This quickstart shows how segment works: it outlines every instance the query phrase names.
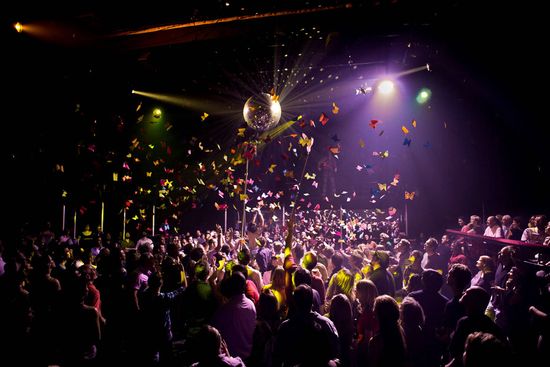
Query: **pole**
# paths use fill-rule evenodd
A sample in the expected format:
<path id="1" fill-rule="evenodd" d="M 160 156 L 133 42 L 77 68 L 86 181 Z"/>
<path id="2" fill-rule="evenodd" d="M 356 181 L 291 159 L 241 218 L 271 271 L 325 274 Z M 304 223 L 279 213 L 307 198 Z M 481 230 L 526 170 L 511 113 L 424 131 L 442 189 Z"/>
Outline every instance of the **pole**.
<path id="1" fill-rule="evenodd" d="M 227 217 L 228 213 L 227 206 L 224 211 L 224 233 L 227 232 Z"/>
<path id="2" fill-rule="evenodd" d="M 405 204 L 405 231 L 407 238 L 409 234 L 408 227 L 408 206 L 406 202 Z"/>
<path id="3" fill-rule="evenodd" d="M 344 224 L 342 218 L 343 220 L 343 210 L 341 205 L 340 207 L 340 225 L 341 229 L 340 232 L 340 239 L 344 238 L 343 237 L 343 232 L 345 228 Z"/>
<path id="4" fill-rule="evenodd" d="M 63 204 L 62 211 L 62 231 L 65 231 L 66 211 L 66 206 L 67 205 Z"/>
<path id="5" fill-rule="evenodd" d="M 103 201 L 101 207 L 101 212 L 100 223 L 102 232 L 105 233 L 104 226 L 104 212 L 105 206 Z"/>
<path id="6" fill-rule="evenodd" d="M 243 236 L 244 238 L 246 212 L 247 194 L 247 188 L 249 172 L 249 161 L 247 158 L 246 163 L 245 181 L 244 190 L 244 194 L 245 196 L 243 202 L 243 206 L 242 225 L 241 236 Z"/>
<path id="7" fill-rule="evenodd" d="M 73 224 L 73 238 L 75 239 L 77 238 L 76 234 L 77 230 L 77 212 L 76 209 L 74 213 Z"/>
<path id="8" fill-rule="evenodd" d="M 282 226 L 286 225 L 285 224 L 285 207 L 283 204 L 282 211 Z"/>
<path id="9" fill-rule="evenodd" d="M 125 207 L 123 211 L 123 231 L 122 240 L 125 240 L 126 228 L 126 214 L 127 208 Z"/>
<path id="10" fill-rule="evenodd" d="M 155 234 L 155 218 L 156 208 L 153 204 L 152 224 L 152 235 L 154 238 Z"/>

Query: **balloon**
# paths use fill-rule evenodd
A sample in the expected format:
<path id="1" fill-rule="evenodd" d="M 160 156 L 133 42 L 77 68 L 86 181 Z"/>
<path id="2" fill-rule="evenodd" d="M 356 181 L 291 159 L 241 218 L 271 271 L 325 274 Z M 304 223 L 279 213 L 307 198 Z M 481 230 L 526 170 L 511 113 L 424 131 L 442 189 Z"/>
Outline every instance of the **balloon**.
<path id="1" fill-rule="evenodd" d="M 258 95 L 250 97 L 246 102 L 243 109 L 243 115 L 246 122 L 250 128 L 259 131 L 266 131 L 276 126 L 281 118 L 281 108 L 280 103 L 269 94 L 267 93 L 262 93 Z"/>

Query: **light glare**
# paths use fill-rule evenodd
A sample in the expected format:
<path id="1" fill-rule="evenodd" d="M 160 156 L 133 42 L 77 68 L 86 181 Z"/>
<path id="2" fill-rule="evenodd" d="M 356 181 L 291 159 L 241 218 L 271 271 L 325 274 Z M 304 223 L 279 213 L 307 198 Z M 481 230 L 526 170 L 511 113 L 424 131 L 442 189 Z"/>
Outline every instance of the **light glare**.
<path id="1" fill-rule="evenodd" d="M 388 80 L 384 80 L 379 84 L 378 89 L 379 92 L 385 95 L 388 95 L 392 93 L 394 89 L 394 84 L 392 81 Z"/>

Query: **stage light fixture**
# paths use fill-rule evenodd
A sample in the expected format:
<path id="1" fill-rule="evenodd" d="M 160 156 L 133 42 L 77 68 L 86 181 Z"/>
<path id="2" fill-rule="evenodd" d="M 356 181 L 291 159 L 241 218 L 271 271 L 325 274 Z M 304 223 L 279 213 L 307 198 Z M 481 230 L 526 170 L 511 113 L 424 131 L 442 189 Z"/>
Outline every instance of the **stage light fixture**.
<path id="1" fill-rule="evenodd" d="M 427 88 L 422 88 L 417 95 L 416 99 L 417 103 L 422 104 L 426 104 L 424 103 L 428 102 L 431 97 L 431 90 Z"/>
<path id="2" fill-rule="evenodd" d="M 378 88 L 377 88 L 380 93 L 384 95 L 390 95 L 394 90 L 394 82 L 390 80 L 384 80 L 379 83 Z"/>

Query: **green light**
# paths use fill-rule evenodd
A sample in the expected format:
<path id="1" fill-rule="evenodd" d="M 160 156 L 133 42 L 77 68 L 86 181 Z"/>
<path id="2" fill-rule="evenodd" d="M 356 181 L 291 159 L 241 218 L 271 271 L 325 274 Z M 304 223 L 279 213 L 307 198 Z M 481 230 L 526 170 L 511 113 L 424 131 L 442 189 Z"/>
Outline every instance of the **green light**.
<path id="1" fill-rule="evenodd" d="M 416 98 L 417 103 L 421 104 L 425 104 L 430 98 L 431 96 L 431 92 L 430 90 L 426 88 L 422 88 L 419 92 Z"/>
<path id="2" fill-rule="evenodd" d="M 153 116 L 155 119 L 159 119 L 162 115 L 162 110 L 158 108 L 157 108 L 153 110 Z"/>

